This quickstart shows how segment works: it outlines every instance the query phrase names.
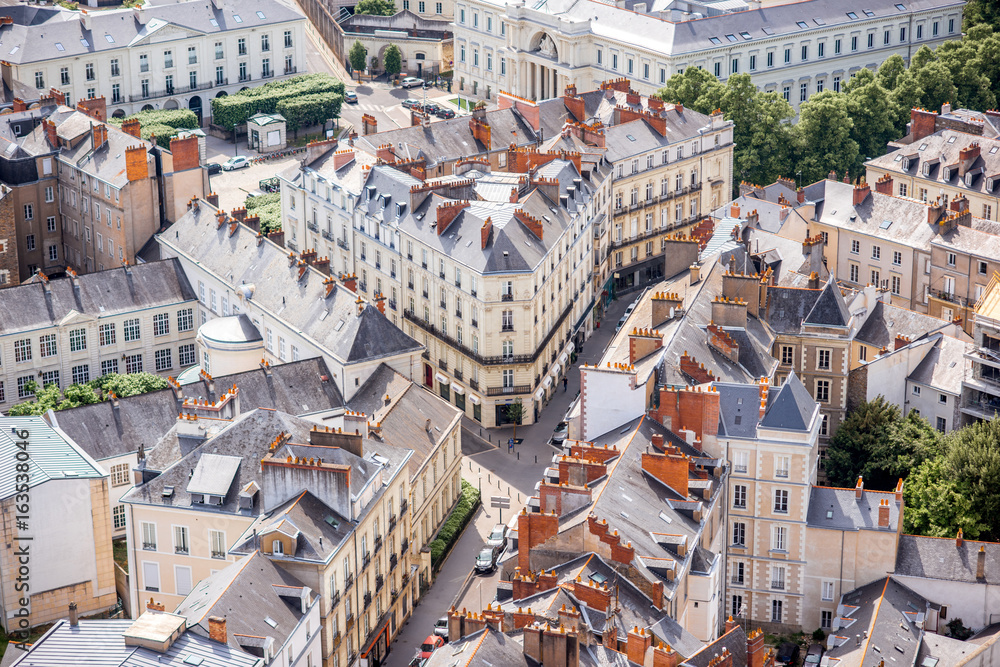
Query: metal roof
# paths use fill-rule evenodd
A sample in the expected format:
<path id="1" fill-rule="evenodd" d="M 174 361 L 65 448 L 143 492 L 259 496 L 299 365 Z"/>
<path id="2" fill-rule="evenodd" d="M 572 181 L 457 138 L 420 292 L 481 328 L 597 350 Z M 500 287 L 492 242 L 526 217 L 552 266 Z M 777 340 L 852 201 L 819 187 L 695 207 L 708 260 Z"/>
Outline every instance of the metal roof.
<path id="1" fill-rule="evenodd" d="M 63 433 L 49 426 L 40 416 L 24 417 L 0 417 L 0 455 L 5 463 L 0 469 L 0 500 L 15 494 L 17 471 L 12 463 L 27 457 L 30 477 L 29 484 L 32 488 L 51 480 L 62 479 L 85 479 L 105 477 L 106 473 L 85 453 Z M 28 431 L 26 440 L 21 439 L 22 431 Z M 19 442 L 28 442 L 23 447 Z"/>
<path id="2" fill-rule="evenodd" d="M 233 480 L 241 464 L 242 457 L 211 454 L 206 453 L 202 455 L 186 488 L 187 493 L 213 495 L 223 497 L 227 495 Z"/>

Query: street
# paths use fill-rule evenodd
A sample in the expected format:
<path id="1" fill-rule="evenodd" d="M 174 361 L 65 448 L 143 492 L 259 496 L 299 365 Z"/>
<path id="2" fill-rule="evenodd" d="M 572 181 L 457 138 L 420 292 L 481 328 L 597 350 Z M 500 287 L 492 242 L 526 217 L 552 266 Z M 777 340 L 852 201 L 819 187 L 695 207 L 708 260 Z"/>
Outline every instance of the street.
<path id="1" fill-rule="evenodd" d="M 406 667 L 420 643 L 432 632 L 435 621 L 446 614 L 453 604 L 459 609 L 480 611 L 495 598 L 499 570 L 489 575 L 477 575 L 473 571 L 475 557 L 483 547 L 492 527 L 497 523 L 508 523 L 511 517 L 520 512 L 553 456 L 562 450 L 549 444 L 552 433 L 579 392 L 580 376 L 576 369 L 580 363 L 597 363 L 615 332 L 615 325 L 635 295 L 630 295 L 609 306 L 601 325 L 585 343 L 571 371 L 567 370 L 568 390 L 556 393 L 535 424 L 517 427 L 517 437 L 524 441 L 508 454 L 506 442 L 513 434 L 513 428 L 487 429 L 466 418 L 463 428 L 463 479 L 481 488 L 483 505 L 449 554 L 437 578 L 393 643 L 389 655 L 383 664 L 387 667 Z M 505 495 L 510 497 L 511 507 L 502 511 L 490 507 L 490 496 Z"/>

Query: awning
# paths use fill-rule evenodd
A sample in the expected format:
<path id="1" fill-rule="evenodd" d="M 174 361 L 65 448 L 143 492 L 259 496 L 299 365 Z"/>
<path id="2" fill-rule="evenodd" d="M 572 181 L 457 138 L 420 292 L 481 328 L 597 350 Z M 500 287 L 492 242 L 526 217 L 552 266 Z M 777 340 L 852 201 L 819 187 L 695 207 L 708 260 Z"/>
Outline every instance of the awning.
<path id="1" fill-rule="evenodd" d="M 575 349 L 575 342 L 571 341 L 568 346 L 566 350 L 568 353 L 572 353 Z"/>
<path id="2" fill-rule="evenodd" d="M 446 375 L 439 373 L 437 373 L 435 377 L 436 377 L 437 381 L 441 383 L 446 383 L 450 382 L 450 380 Z"/>
<path id="3" fill-rule="evenodd" d="M 550 376 L 546 376 L 542 384 L 543 384 L 545 388 L 547 388 L 551 387 L 553 382 L 553 378 Z"/>
<path id="4" fill-rule="evenodd" d="M 550 373 L 553 377 L 557 377 L 561 369 L 561 367 L 559 363 L 554 363 L 550 371 Z"/>
<path id="5" fill-rule="evenodd" d="M 539 387 L 537 391 L 535 392 L 533 396 L 534 396 L 535 400 L 541 400 L 543 395 L 544 395 L 544 389 L 543 387 Z"/>
<path id="6" fill-rule="evenodd" d="M 568 358 L 568 353 L 564 352 L 559 358 L 559 362 L 562 364 L 565 364 Z"/>
<path id="7" fill-rule="evenodd" d="M 464 388 L 460 385 L 456 383 L 452 382 L 454 383 L 451 383 L 451 389 L 457 394 L 464 394 Z"/>
<path id="8" fill-rule="evenodd" d="M 481 403 L 481 399 L 478 396 L 470 394 L 468 398 L 471 403 L 475 405 L 479 405 Z"/>

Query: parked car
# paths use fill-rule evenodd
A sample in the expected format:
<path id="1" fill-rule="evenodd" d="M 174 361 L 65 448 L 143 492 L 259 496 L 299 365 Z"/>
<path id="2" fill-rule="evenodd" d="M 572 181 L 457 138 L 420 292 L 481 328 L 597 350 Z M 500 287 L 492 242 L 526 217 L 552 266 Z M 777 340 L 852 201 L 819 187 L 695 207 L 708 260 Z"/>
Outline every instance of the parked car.
<path id="1" fill-rule="evenodd" d="M 408 663 L 408 667 L 422 667 L 426 664 L 427 660 L 426 658 L 422 658 L 419 653 Z"/>
<path id="2" fill-rule="evenodd" d="M 346 91 L 344 95 L 344 102 L 350 104 L 354 104 L 358 103 L 358 97 L 355 91 Z"/>
<path id="3" fill-rule="evenodd" d="M 223 171 L 230 171 L 239 169 L 249 167 L 249 159 L 245 156 L 236 156 L 229 158 L 222 166 Z"/>
<path id="4" fill-rule="evenodd" d="M 557 425 L 552 437 L 552 445 L 561 446 L 567 437 L 568 431 L 568 423 L 564 421 Z"/>
<path id="5" fill-rule="evenodd" d="M 795 664 L 798 659 L 800 648 L 798 644 L 793 642 L 785 642 L 779 647 L 776 659 L 777 664 L 790 665 Z"/>
<path id="6" fill-rule="evenodd" d="M 815 643 L 808 647 L 804 661 L 805 665 L 819 665 L 824 652 L 822 645 Z"/>
<path id="7" fill-rule="evenodd" d="M 414 77 L 407 77 L 402 80 L 400 84 L 402 88 L 411 88 L 416 87 L 423 86 L 425 82 L 422 78 Z"/>
<path id="8" fill-rule="evenodd" d="M 495 546 L 491 547 L 487 546 L 480 552 L 476 558 L 475 569 L 477 573 L 489 573 L 495 570 L 497 565 L 497 561 L 502 551 L 502 546 Z"/>
<path id="9" fill-rule="evenodd" d="M 631 314 L 634 310 L 637 305 L 639 296 L 635 301 L 634 301 L 627 307 L 616 328 L 616 332 L 622 328 Z"/>
<path id="10" fill-rule="evenodd" d="M 437 635 L 433 634 L 428 636 L 420 647 L 419 657 L 423 659 L 428 659 L 436 649 L 444 645 L 444 639 Z"/>
<path id="11" fill-rule="evenodd" d="M 222 165 L 218 163 L 208 163 L 204 165 L 204 167 L 209 175 L 219 174 L 222 170 Z"/>
<path id="12" fill-rule="evenodd" d="M 503 524 L 495 524 L 489 537 L 486 543 L 488 547 L 505 546 L 507 542 L 507 527 Z"/>
<path id="13" fill-rule="evenodd" d="M 441 107 L 437 103 L 433 102 L 428 102 L 423 105 L 422 109 L 426 112 L 436 116 Z"/>
<path id="14" fill-rule="evenodd" d="M 436 621 L 434 628 L 434 634 L 440 636 L 444 638 L 448 637 L 448 616 L 443 616 Z"/>
<path id="15" fill-rule="evenodd" d="M 406 98 L 401 104 L 404 108 L 410 108 L 419 107 L 420 103 L 419 100 L 414 99 L 410 98 Z"/>
<path id="16" fill-rule="evenodd" d="M 440 107 L 433 113 L 438 117 L 444 119 L 450 119 L 455 117 L 456 113 L 452 109 Z"/>

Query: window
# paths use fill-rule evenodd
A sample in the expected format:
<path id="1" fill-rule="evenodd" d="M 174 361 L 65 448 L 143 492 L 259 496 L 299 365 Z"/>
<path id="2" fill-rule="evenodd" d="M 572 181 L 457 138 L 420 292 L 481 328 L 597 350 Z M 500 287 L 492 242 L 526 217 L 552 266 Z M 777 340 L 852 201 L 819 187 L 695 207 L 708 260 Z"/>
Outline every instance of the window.
<path id="1" fill-rule="evenodd" d="M 168 370 L 172 368 L 172 350 L 168 348 L 168 349 L 157 350 L 154 352 L 155 368 L 157 372 Z"/>
<path id="2" fill-rule="evenodd" d="M 954 253 L 949 253 L 951 252 L 947 253 L 947 264 L 952 267 L 956 266 L 956 254 Z"/>
<path id="3" fill-rule="evenodd" d="M 816 388 L 815 397 L 817 402 L 825 403 L 829 401 L 830 380 L 816 380 Z"/>
<path id="4" fill-rule="evenodd" d="M 901 277 L 897 275 L 891 275 L 891 293 L 898 295 L 901 293 Z"/>
<path id="5" fill-rule="evenodd" d="M 733 583 L 742 585 L 745 580 L 745 565 L 743 561 L 738 561 L 733 564 L 733 572 L 732 579 Z"/>
<path id="6" fill-rule="evenodd" d="M 821 628 L 825 630 L 829 630 L 833 628 L 832 627 L 833 611 L 827 610 L 821 610 Z"/>
<path id="7" fill-rule="evenodd" d="M 787 548 L 787 527 L 781 526 L 774 526 L 772 534 L 772 550 L 781 551 L 785 551 Z"/>
<path id="8" fill-rule="evenodd" d="M 826 436 L 829 434 L 828 430 L 828 426 L 829 422 L 828 415 L 822 414 L 819 436 Z"/>
<path id="9" fill-rule="evenodd" d="M 103 360 L 101 363 L 101 375 L 116 374 L 118 373 L 118 359 L 111 359 L 109 360 Z"/>
<path id="10" fill-rule="evenodd" d="M 39 339 L 40 355 L 43 358 L 55 356 L 57 353 L 56 334 L 41 335 Z"/>
<path id="11" fill-rule="evenodd" d="M 716 77 L 720 77 L 721 75 L 721 63 L 719 62 L 715 62 L 714 65 L 714 73 Z"/>
<path id="12" fill-rule="evenodd" d="M 783 58 L 783 62 L 787 64 L 790 63 L 791 59 L 791 50 L 790 48 L 786 48 L 785 50 L 784 48 Z"/>
<path id="13" fill-rule="evenodd" d="M 126 356 L 126 373 L 130 374 L 142 372 L 143 368 L 142 358 L 141 354 Z"/>
<path id="14" fill-rule="evenodd" d="M 954 33 L 955 31 L 955 20 L 953 19 L 949 19 L 948 26 L 948 30 L 949 34 Z"/>
<path id="15" fill-rule="evenodd" d="M 175 553 L 185 555 L 189 553 L 190 546 L 189 542 L 188 529 L 186 526 L 173 526 L 174 549 Z"/>
<path id="16" fill-rule="evenodd" d="M 747 487 L 744 485 L 734 485 L 733 490 L 733 507 L 739 509 L 745 509 L 747 500 Z"/>
<path id="17" fill-rule="evenodd" d="M 822 370 L 829 370 L 831 366 L 831 357 L 832 351 L 828 349 L 821 349 L 817 351 L 817 369 Z"/>
<path id="18" fill-rule="evenodd" d="M 821 93 L 823 91 L 824 87 L 824 80 L 820 79 L 818 79 L 816 85 L 816 91 L 817 93 Z"/>
<path id="19" fill-rule="evenodd" d="M 779 489 L 774 491 L 774 512 L 779 513 L 788 513 L 788 490 Z M 787 478 L 787 470 L 785 475 Z"/>
<path id="20" fill-rule="evenodd" d="M 821 42 L 817 44 L 817 54 L 818 58 L 823 58 L 825 54 L 825 42 Z"/>
<path id="21" fill-rule="evenodd" d="M 123 530 L 126 526 L 126 522 L 125 505 L 116 505 L 112 510 L 114 530 Z"/>
<path id="22" fill-rule="evenodd" d="M 34 77 L 35 81 L 35 87 L 38 89 L 44 89 L 45 87 L 44 76 L 43 72 L 40 71 L 35 73 Z"/>
<path id="23" fill-rule="evenodd" d="M 210 552 L 211 558 L 220 559 L 225 559 L 227 550 L 226 543 L 225 534 L 223 531 L 215 530 L 209 530 L 210 536 Z"/>
<path id="24" fill-rule="evenodd" d="M 43 372 L 42 375 L 41 386 L 45 387 L 49 385 L 56 385 L 57 387 L 61 386 L 60 383 L 59 371 L 49 371 L 47 372 Z"/>
<path id="25" fill-rule="evenodd" d="M 156 524 L 148 522 L 141 522 L 142 546 L 143 550 L 157 551 L 157 545 Z"/>
<path id="26" fill-rule="evenodd" d="M 790 86 L 783 86 L 782 93 L 782 95 L 785 101 L 790 101 Z"/>
<path id="27" fill-rule="evenodd" d="M 749 67 L 750 71 L 756 71 L 757 67 L 757 55 L 751 55 L 749 59 Z"/>
<path id="28" fill-rule="evenodd" d="M 916 35 L 916 39 L 918 40 L 922 39 L 923 31 L 923 25 L 918 24 L 916 30 L 917 30 Z"/>
<path id="29" fill-rule="evenodd" d="M 124 340 L 127 342 L 140 340 L 140 320 L 137 318 L 125 320 L 123 324 Z"/>
<path id="30" fill-rule="evenodd" d="M 99 326 L 99 344 L 102 346 L 112 345 L 116 343 L 116 332 L 114 323 L 104 324 Z"/>
<path id="31" fill-rule="evenodd" d="M 732 595 L 731 616 L 736 617 L 740 616 L 743 610 L 743 599 L 741 595 Z"/>
<path id="32" fill-rule="evenodd" d="M 906 27 L 901 27 L 899 31 L 899 41 L 903 44 L 906 40 Z"/>
<path id="33" fill-rule="evenodd" d="M 947 428 L 947 420 L 942 417 L 936 417 L 936 429 L 940 432 L 944 433 Z"/>
<path id="34" fill-rule="evenodd" d="M 800 86 L 800 102 L 806 101 L 808 94 L 808 84 L 803 82 Z"/>
<path id="35" fill-rule="evenodd" d="M 34 377 L 30 375 L 17 378 L 18 396 L 19 400 L 33 396 L 34 392 L 32 386 L 34 383 Z"/>
<path id="36" fill-rule="evenodd" d="M 749 452 L 745 451 L 736 451 L 734 454 L 734 471 L 738 473 L 748 473 Z"/>
<path id="37" fill-rule="evenodd" d="M 871 278 L 870 283 L 876 286 L 880 285 L 880 271 L 873 269 L 871 272 Z"/>
<path id="38" fill-rule="evenodd" d="M 90 381 L 89 368 L 88 364 L 73 366 L 71 370 L 72 384 L 82 384 Z"/>
<path id="39" fill-rule="evenodd" d="M 174 66 L 172 53 L 171 49 L 164 52 L 164 67 L 168 69 Z"/>
<path id="40" fill-rule="evenodd" d="M 169 334 L 169 314 L 165 313 L 159 313 L 153 315 L 153 330 L 154 336 L 160 336 Z"/>
<path id="41" fill-rule="evenodd" d="M 880 258 L 880 247 L 876 245 L 872 245 L 872 259 L 877 260 L 881 259 Z"/>
<path id="42" fill-rule="evenodd" d="M 851 50 L 853 51 L 857 51 L 858 49 L 858 37 L 856 36 L 852 36 L 851 41 Z"/>
<path id="43" fill-rule="evenodd" d="M 891 31 L 888 30 L 884 31 L 884 38 L 883 42 L 886 46 L 890 43 L 890 32 Z"/>
<path id="44" fill-rule="evenodd" d="M 33 219 L 33 204 L 29 203 L 24 205 L 23 210 L 24 214 L 23 219 L 26 221 Z"/>
<path id="45" fill-rule="evenodd" d="M 190 366 L 196 364 L 196 359 L 195 344 L 190 344 L 186 345 L 178 346 L 178 362 L 181 367 Z"/>
<path id="46" fill-rule="evenodd" d="M 261 51 L 266 52 L 270 50 L 270 43 L 268 34 L 261 34 Z"/>
<path id="47" fill-rule="evenodd" d="M 194 322 L 192 307 L 187 309 L 179 310 L 177 314 L 178 330 L 180 332 L 192 331 Z"/>
<path id="48" fill-rule="evenodd" d="M 772 604 L 771 621 L 777 623 L 782 622 L 782 612 L 783 602 L 780 600 L 772 600 Z"/>
<path id="49" fill-rule="evenodd" d="M 742 522 L 735 522 L 733 525 L 733 531 L 732 544 L 735 546 L 745 546 L 746 542 L 746 524 Z"/>
<path id="50" fill-rule="evenodd" d="M 823 581 L 822 584 L 822 600 L 827 601 L 832 601 L 834 598 L 834 582 L 830 581 Z"/>
<path id="51" fill-rule="evenodd" d="M 869 33 L 867 36 L 867 46 L 869 49 L 873 48 L 874 44 L 874 33 Z"/>
<path id="52" fill-rule="evenodd" d="M 774 57 L 774 52 L 768 52 L 766 57 L 767 65 L 769 68 L 774 66 L 774 60 L 773 55 Z"/>
<path id="53" fill-rule="evenodd" d="M 125 485 L 130 483 L 130 467 L 128 463 L 120 463 L 112 466 L 110 471 L 111 483 L 113 487 Z"/>
<path id="54" fill-rule="evenodd" d="M 774 469 L 775 478 L 788 478 L 790 470 L 790 456 L 775 456 Z"/>
<path id="55" fill-rule="evenodd" d="M 850 281 L 856 283 L 859 281 L 859 266 L 853 263 L 849 265 L 849 269 Z"/>
<path id="56" fill-rule="evenodd" d="M 792 346 L 781 346 L 781 363 L 784 364 L 791 365 L 793 362 L 794 354 Z"/>
<path id="57" fill-rule="evenodd" d="M 238 56 L 247 56 L 246 39 L 242 37 L 238 39 Z"/>
<path id="58" fill-rule="evenodd" d="M 807 61 L 808 59 L 808 45 L 802 45 L 801 50 L 801 60 L 803 61 Z"/>

